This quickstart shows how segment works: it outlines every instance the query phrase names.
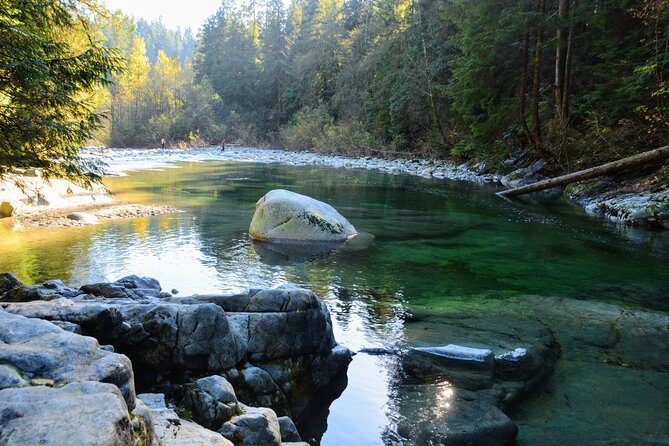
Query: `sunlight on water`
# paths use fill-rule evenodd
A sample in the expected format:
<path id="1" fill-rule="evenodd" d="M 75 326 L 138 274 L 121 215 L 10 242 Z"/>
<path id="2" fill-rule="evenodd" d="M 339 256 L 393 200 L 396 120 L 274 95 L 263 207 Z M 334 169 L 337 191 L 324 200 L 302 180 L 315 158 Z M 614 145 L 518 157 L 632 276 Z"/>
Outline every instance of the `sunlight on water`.
<path id="1" fill-rule="evenodd" d="M 157 278 L 165 290 L 177 289 L 179 294 L 236 292 L 249 287 L 272 287 L 290 282 L 308 287 L 329 304 L 337 340 L 355 351 L 372 347 L 390 348 L 413 342 L 404 322 L 414 309 L 422 308 L 437 312 L 464 302 L 482 309 L 500 304 L 500 298 L 527 295 L 552 295 L 609 301 L 642 308 L 669 310 L 669 248 L 669 234 L 648 232 L 606 224 L 583 214 L 576 206 L 540 199 L 536 204 L 510 203 L 495 196 L 491 189 L 477 185 L 379 173 L 308 166 L 299 167 L 210 161 L 181 163 L 181 168 L 127 173 L 125 177 L 109 177 L 104 181 L 120 201 L 162 203 L 184 211 L 155 217 L 101 222 L 95 226 L 79 228 L 14 230 L 0 224 L 0 239 L 3 243 L 0 271 L 13 271 L 27 284 L 57 278 L 72 286 L 117 279 L 131 273 Z M 374 243 L 364 251 L 335 253 L 297 261 L 252 243 L 246 232 L 257 200 L 274 187 L 289 189 L 331 203 L 360 230 L 376 235 Z M 399 413 L 393 396 L 394 366 L 390 358 L 356 354 L 349 370 L 348 388 L 330 408 L 327 429 L 315 430 L 324 445 L 392 443 L 392 432 Z M 453 391 L 447 386 L 436 398 L 449 399 Z"/>

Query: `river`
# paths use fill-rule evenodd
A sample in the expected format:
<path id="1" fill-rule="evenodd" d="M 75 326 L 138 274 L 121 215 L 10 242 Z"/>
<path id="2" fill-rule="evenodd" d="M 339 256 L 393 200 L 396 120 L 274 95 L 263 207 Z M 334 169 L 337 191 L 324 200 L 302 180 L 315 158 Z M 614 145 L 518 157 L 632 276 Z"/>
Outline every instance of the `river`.
<path id="1" fill-rule="evenodd" d="M 585 214 L 579 207 L 548 196 L 510 203 L 494 195 L 494 186 L 356 169 L 242 162 L 230 160 L 192 162 L 185 159 L 171 169 L 132 171 L 125 176 L 106 177 L 104 182 L 118 200 L 165 204 L 184 212 L 135 219 L 108 221 L 89 227 L 13 231 L 0 227 L 3 244 L 0 271 L 12 271 L 28 284 L 58 277 L 71 286 L 117 279 L 130 273 L 157 278 L 165 290 L 177 289 L 179 294 L 232 292 L 251 287 L 271 287 L 290 282 L 312 289 L 331 308 L 337 341 L 355 351 L 369 347 L 401 348 L 426 341 L 406 324 L 414 312 L 438 313 L 455 308 L 468 308 L 480 312 L 494 311 L 508 299 L 530 299 L 534 296 L 554 296 L 613 303 L 626 307 L 666 313 L 669 309 L 669 233 L 622 227 Z M 364 251 L 300 255 L 270 251 L 253 243 L 246 234 L 256 200 L 274 188 L 288 189 L 330 203 L 352 222 L 357 229 L 375 235 L 375 242 Z M 394 389 L 394 362 L 388 357 L 357 354 L 350 365 L 346 390 L 329 408 L 327 423 L 307 428 L 320 445 L 392 444 L 399 414 Z M 574 428 L 567 414 L 555 414 L 557 406 L 540 417 L 520 411 L 512 418 L 520 425 L 520 444 L 560 444 L 567 437 L 600 440 L 601 436 Z M 616 402 L 603 407 L 584 397 L 573 416 L 595 410 L 610 411 L 592 416 L 610 419 L 622 429 L 660 436 L 669 436 L 667 422 L 627 425 L 626 411 L 642 412 L 633 419 L 656 416 L 657 407 L 628 400 L 636 389 L 630 387 Z M 427 320 L 424 326 L 447 343 L 448 333 L 439 333 L 440 325 Z M 601 384 L 613 387 L 602 391 L 617 392 L 615 379 Z M 666 381 L 654 385 L 666 390 Z M 640 399 L 646 390 L 636 388 Z M 656 378 L 665 381 L 666 373 Z"/>

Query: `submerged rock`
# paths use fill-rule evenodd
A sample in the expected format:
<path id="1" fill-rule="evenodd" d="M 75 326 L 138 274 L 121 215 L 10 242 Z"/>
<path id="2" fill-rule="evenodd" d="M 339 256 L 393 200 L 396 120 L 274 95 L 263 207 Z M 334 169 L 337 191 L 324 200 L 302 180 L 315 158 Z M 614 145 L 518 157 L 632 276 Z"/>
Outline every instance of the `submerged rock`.
<path id="1" fill-rule="evenodd" d="M 280 189 L 269 192 L 256 203 L 256 210 L 249 228 L 249 235 L 256 240 L 270 242 L 286 241 L 291 242 L 342 242 L 356 233 L 355 228 L 330 205 L 303 195 Z"/>

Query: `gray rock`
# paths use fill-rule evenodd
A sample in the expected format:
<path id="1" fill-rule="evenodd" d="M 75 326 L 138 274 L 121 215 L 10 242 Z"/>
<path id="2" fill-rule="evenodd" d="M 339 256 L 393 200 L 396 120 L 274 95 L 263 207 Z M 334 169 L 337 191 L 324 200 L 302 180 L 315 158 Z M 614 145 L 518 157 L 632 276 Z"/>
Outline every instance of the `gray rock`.
<path id="1" fill-rule="evenodd" d="M 113 345 L 116 351 L 128 355 L 135 365 L 144 371 L 141 378 L 150 381 L 157 374 L 168 375 L 172 372 L 216 372 L 229 369 L 246 361 L 246 347 L 241 337 L 231 329 L 224 311 L 214 304 L 186 305 L 149 303 L 140 305 L 134 301 L 121 302 L 104 299 L 100 301 L 59 299 L 47 302 L 40 301 L 17 304 L 0 304 L 7 311 L 30 317 L 71 322 L 79 325 L 85 335 L 92 336 L 107 344 Z"/>
<path id="2" fill-rule="evenodd" d="M 276 415 L 274 411 L 268 408 L 256 408 L 243 406 L 243 414 L 232 418 L 232 419 L 224 424 L 220 431 L 222 435 L 231 441 L 237 446 L 281 446 L 281 439 L 280 426 Z"/>
<path id="3" fill-rule="evenodd" d="M 73 212 L 75 213 L 67 214 L 67 218 L 74 221 L 78 221 L 85 224 L 95 224 L 98 222 L 98 218 L 90 213 L 80 212 Z"/>
<path id="4" fill-rule="evenodd" d="M 225 313 L 220 307 L 212 304 L 192 305 L 133 304 L 119 306 L 118 310 L 124 321 L 123 327 L 112 343 L 118 350 L 127 354 L 143 370 L 169 373 L 171 371 L 216 372 L 228 369 L 244 362 L 246 358 L 246 349 L 242 338 L 232 330 Z"/>
<path id="5" fill-rule="evenodd" d="M 237 395 L 240 400 L 248 405 L 260 407 L 270 407 L 279 414 L 285 414 L 289 412 L 288 404 L 285 395 L 267 372 L 259 367 L 249 365 L 242 368 L 238 373 L 227 373 L 236 390 Z"/>
<path id="6" fill-rule="evenodd" d="M 66 331 L 67 331 L 78 334 L 82 334 L 82 330 L 80 326 L 76 324 L 66 321 L 52 320 L 51 323 Z"/>
<path id="7" fill-rule="evenodd" d="M 289 417 L 285 416 L 283 417 L 279 417 L 278 420 L 280 428 L 281 436 L 281 440 L 284 445 L 286 441 L 287 442 L 302 442 L 301 438 L 293 421 Z"/>
<path id="8" fill-rule="evenodd" d="M 67 332 L 46 321 L 29 318 L 0 311 L 0 363 L 12 367 L 25 379 L 41 379 L 52 380 L 56 383 L 68 383 L 82 381 L 97 381 L 114 384 L 121 390 L 128 407 L 134 408 L 135 395 L 132 365 L 127 357 L 102 350 L 95 339 Z"/>
<path id="9" fill-rule="evenodd" d="M 94 296 L 116 299 L 125 299 L 140 300 L 149 297 L 159 298 L 172 296 L 168 293 L 163 293 L 160 284 L 156 279 L 131 275 L 120 279 L 111 283 L 101 283 L 85 285 L 80 288 L 82 292 L 90 294 Z"/>
<path id="10" fill-rule="evenodd" d="M 111 384 L 88 382 L 71 383 L 59 388 L 53 388 L 42 386 L 5 389 L 0 391 L 0 444 L 9 446 L 35 444 L 59 446 L 69 444 L 76 445 L 105 446 L 132 445 L 134 437 L 127 406 L 117 387 Z"/>
<path id="11" fill-rule="evenodd" d="M 281 312 L 265 312 L 227 313 L 230 323 L 246 343 L 250 361 L 266 361 L 309 354 L 320 353 L 327 354 L 335 344 L 329 313 L 324 307 Z"/>
<path id="12" fill-rule="evenodd" d="M 231 442 L 218 433 L 205 428 L 192 421 L 186 420 L 181 420 L 174 410 L 166 408 L 164 394 L 141 394 L 137 397 L 142 400 L 150 409 L 154 423 L 156 436 L 159 440 L 161 445 L 166 446 L 234 446 Z"/>
<path id="13" fill-rule="evenodd" d="M 2 389 L 16 387 L 23 387 L 28 386 L 28 383 L 15 368 L 7 365 L 0 365 L 0 390 Z"/>
<path id="14" fill-rule="evenodd" d="M 232 416 L 241 414 L 241 410 L 236 397 L 235 392 L 231 384 L 225 378 L 215 375 L 200 379 L 187 386 L 180 405 L 190 411 L 193 415 L 193 419 L 199 424 L 209 429 L 214 430 L 220 429 L 224 422 L 228 421 Z"/>
<path id="15" fill-rule="evenodd" d="M 80 291 L 67 287 L 59 280 L 50 280 L 38 285 L 24 285 L 11 273 L 5 273 L 0 276 L 0 301 L 9 302 L 25 302 L 39 300 L 51 300 L 61 298 L 73 298 L 82 293 Z"/>
<path id="16" fill-rule="evenodd" d="M 343 241 L 356 233 L 355 228 L 331 206 L 309 197 L 288 191 L 279 189 L 270 191 L 257 202 L 255 212 L 249 228 L 249 233 L 253 239 L 264 241 L 289 241 L 293 242 L 320 241 L 326 242 Z"/>
<path id="17" fill-rule="evenodd" d="M 133 416 L 131 422 L 134 436 L 137 441 L 134 443 L 138 446 L 156 446 L 161 444 L 161 442 L 155 431 L 155 427 L 152 410 L 139 399 L 136 399 L 136 404 L 132 414 Z"/>

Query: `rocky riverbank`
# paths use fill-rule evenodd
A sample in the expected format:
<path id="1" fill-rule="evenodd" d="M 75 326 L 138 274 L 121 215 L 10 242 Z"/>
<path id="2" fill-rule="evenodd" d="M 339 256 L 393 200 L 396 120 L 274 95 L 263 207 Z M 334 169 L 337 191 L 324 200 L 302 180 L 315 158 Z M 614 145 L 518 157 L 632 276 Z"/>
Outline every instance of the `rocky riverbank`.
<path id="1" fill-rule="evenodd" d="M 659 229 L 669 229 L 669 162 L 661 165 L 575 183 L 567 185 L 564 189 L 551 189 L 542 193 L 562 194 L 572 201 L 582 206 L 588 214 L 604 216 L 612 221 L 634 226 L 642 226 Z M 508 188 L 518 187 L 536 182 L 554 176 L 547 169 L 547 165 L 540 160 L 528 166 L 517 169 L 502 178 L 501 183 Z"/>
<path id="2" fill-rule="evenodd" d="M 156 280 L 131 276 L 112 283 L 90 284 L 74 290 L 55 280 L 39 285 L 23 285 L 10 273 L 0 274 L 0 445 L 44 444 L 113 445 L 193 444 L 278 445 L 300 440 L 293 421 L 299 421 L 325 390 L 331 388 L 345 372 L 352 354 L 334 341 L 329 313 L 312 292 L 291 286 L 232 295 L 199 295 L 179 298 L 163 291 Z"/>
<path id="3" fill-rule="evenodd" d="M 104 187 L 98 185 L 89 191 L 67 180 L 51 180 L 47 182 L 40 177 L 39 170 L 20 176 L 9 176 L 0 182 L 0 218 L 8 219 L 14 228 L 81 226 L 95 224 L 100 219 L 109 219 L 130 218 L 155 215 L 177 211 L 169 206 L 118 202 L 112 198 Z"/>

